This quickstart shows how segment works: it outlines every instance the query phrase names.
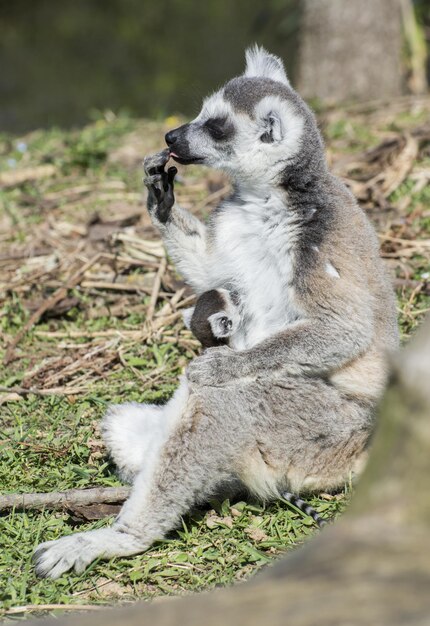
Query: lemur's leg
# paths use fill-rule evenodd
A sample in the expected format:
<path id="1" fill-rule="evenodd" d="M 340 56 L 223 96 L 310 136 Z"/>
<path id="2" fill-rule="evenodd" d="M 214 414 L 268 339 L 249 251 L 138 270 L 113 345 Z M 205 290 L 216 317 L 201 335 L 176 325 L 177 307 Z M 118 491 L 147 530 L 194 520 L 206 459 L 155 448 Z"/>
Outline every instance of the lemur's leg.
<path id="1" fill-rule="evenodd" d="M 160 232 L 164 242 L 173 261 L 180 272 L 197 293 L 201 293 L 207 289 L 207 258 L 206 229 L 202 222 L 190 213 L 175 204 L 174 191 L 174 179 L 177 172 L 176 167 L 170 167 L 166 173 L 164 168 L 169 158 L 169 150 L 165 150 L 159 153 L 145 158 L 144 165 L 146 178 L 144 182 L 148 189 L 148 199 L 147 204 L 149 213 L 153 222 Z"/>
<path id="2" fill-rule="evenodd" d="M 234 420 L 230 414 L 227 420 L 217 414 L 215 405 L 205 409 L 202 397 L 191 395 L 186 410 L 165 444 L 153 472 L 148 475 L 144 468 L 135 479 L 131 495 L 111 528 L 79 533 L 41 544 L 37 549 L 34 556 L 37 573 L 41 576 L 57 577 L 72 568 L 81 573 L 89 563 L 98 557 L 126 556 L 144 551 L 156 540 L 178 525 L 181 517 L 198 501 L 204 501 L 219 490 L 221 485 L 234 479 L 232 471 L 233 459 L 246 443 L 250 433 L 240 427 L 241 419 Z"/>
<path id="3" fill-rule="evenodd" d="M 157 405 L 134 402 L 116 405 L 111 405 L 102 420 L 101 429 L 106 446 L 119 471 L 121 478 L 127 482 L 133 482 L 136 476 L 144 467 L 148 473 L 158 457 L 160 449 L 166 440 L 185 408 L 189 393 L 186 378 L 182 377 L 180 384 L 172 398 L 164 405 Z"/>
<path id="4" fill-rule="evenodd" d="M 362 403 L 349 400 L 323 381 L 309 378 L 287 378 L 278 381 L 258 380 L 234 383 L 221 389 L 206 387 L 195 389 L 190 395 L 186 409 L 162 449 L 158 461 L 149 475 L 144 468 L 136 478 L 131 495 L 111 528 L 79 533 L 39 545 L 35 553 L 36 569 L 39 575 L 55 577 L 72 568 L 80 573 L 94 558 L 132 555 L 141 552 L 178 525 L 181 517 L 197 502 L 206 500 L 222 486 L 238 479 L 262 498 L 276 497 L 279 489 L 291 487 L 295 490 L 332 488 L 343 484 L 356 469 L 367 446 L 369 411 Z"/>

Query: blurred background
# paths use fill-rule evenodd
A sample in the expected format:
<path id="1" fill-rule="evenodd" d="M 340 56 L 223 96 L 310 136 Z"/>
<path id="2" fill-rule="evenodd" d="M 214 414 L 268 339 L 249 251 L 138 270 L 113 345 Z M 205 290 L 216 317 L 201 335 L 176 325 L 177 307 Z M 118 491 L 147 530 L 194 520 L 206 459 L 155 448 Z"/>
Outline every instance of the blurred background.
<path id="1" fill-rule="evenodd" d="M 192 115 L 198 111 L 201 97 L 243 68 L 243 49 L 255 41 L 283 57 L 293 83 L 312 103 L 381 99 L 408 93 L 420 94 L 426 90 L 430 71 L 427 52 L 430 44 L 430 0 L 213 0 L 27 0 L 0 0 L 0 131 L 19 132 L 56 125 L 63 127 L 82 125 L 99 111 L 109 110 L 158 119 L 174 114 Z"/>

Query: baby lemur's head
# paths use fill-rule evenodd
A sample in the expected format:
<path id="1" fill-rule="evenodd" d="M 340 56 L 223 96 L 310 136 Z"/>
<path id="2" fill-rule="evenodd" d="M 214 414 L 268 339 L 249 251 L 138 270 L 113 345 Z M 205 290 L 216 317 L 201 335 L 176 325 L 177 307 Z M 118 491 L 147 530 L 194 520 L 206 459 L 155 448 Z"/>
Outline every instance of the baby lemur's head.
<path id="1" fill-rule="evenodd" d="M 204 348 L 214 347 L 219 345 L 228 344 L 229 339 L 237 330 L 239 323 L 239 315 L 238 308 L 234 303 L 229 292 L 223 289 L 206 291 L 198 299 L 195 306 L 184 311 L 183 315 L 185 324 L 202 344 Z"/>
<path id="2" fill-rule="evenodd" d="M 217 92 L 205 100 L 198 116 L 193 121 L 167 133 L 166 140 L 172 157 L 181 164 L 198 163 L 226 170 L 237 182 L 251 185 L 275 186 L 284 185 L 298 167 L 304 174 L 326 168 L 322 142 L 314 116 L 301 97 L 292 88 L 286 75 L 282 61 L 262 48 L 254 47 L 246 52 L 246 68 L 244 74 L 231 80 Z"/>

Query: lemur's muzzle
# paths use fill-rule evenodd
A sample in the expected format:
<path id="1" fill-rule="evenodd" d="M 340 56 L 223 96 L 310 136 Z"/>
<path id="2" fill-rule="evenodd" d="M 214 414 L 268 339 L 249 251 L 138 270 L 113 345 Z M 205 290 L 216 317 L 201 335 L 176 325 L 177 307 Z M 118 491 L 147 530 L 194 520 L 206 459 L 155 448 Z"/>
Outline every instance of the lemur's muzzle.
<path id="1" fill-rule="evenodd" d="M 189 142 L 187 138 L 187 134 L 190 124 L 185 124 L 168 132 L 165 136 L 165 140 L 169 148 L 171 157 L 176 161 L 182 164 L 198 163 L 203 161 L 203 159 L 191 153 Z"/>
<path id="2" fill-rule="evenodd" d="M 170 147 L 172 147 L 181 136 L 184 132 L 188 126 L 188 124 L 186 124 L 182 126 L 172 130 L 165 134 L 165 140 L 170 149 Z"/>

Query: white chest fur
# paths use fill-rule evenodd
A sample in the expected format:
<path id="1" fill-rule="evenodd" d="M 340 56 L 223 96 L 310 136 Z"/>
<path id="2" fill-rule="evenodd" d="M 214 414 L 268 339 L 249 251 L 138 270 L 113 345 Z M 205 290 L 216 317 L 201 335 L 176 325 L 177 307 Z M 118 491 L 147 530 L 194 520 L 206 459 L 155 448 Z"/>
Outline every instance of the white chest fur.
<path id="1" fill-rule="evenodd" d="M 211 257 L 211 287 L 234 288 L 239 292 L 243 314 L 243 322 L 231 342 L 232 347 L 239 350 L 249 348 L 284 328 L 297 319 L 298 311 L 294 301 L 294 288 L 292 284 L 295 242 L 297 238 L 297 232 L 287 208 L 281 198 L 272 195 L 265 198 L 247 198 L 243 204 L 226 206 L 215 218 Z"/>

